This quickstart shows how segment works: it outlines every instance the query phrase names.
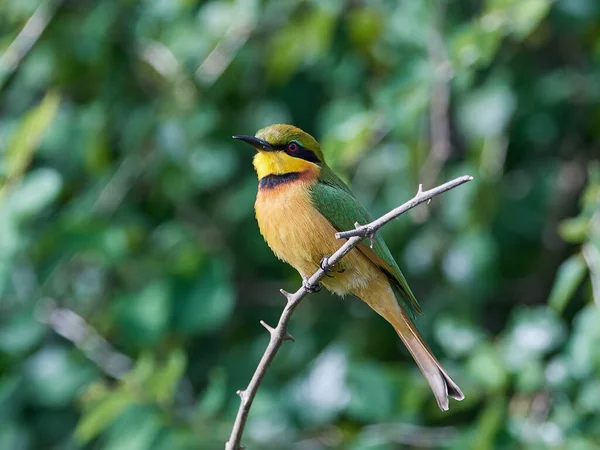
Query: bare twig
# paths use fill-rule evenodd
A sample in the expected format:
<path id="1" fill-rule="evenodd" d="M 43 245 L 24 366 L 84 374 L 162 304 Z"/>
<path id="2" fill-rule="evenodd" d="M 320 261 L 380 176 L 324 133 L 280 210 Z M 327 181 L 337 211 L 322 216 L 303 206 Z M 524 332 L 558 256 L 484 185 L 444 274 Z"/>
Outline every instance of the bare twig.
<path id="1" fill-rule="evenodd" d="M 270 341 L 246 389 L 237 392 L 241 399 L 241 402 L 230 437 L 225 446 L 225 450 L 239 450 L 243 448 L 240 444 L 246 421 L 254 398 L 259 386 L 282 343 L 286 340 L 293 340 L 287 330 L 288 323 L 294 310 L 304 297 L 318 288 L 320 281 L 328 271 L 365 238 L 372 238 L 379 228 L 409 210 L 422 203 L 427 202 L 436 196 L 472 180 L 472 176 L 462 176 L 428 191 L 423 191 L 421 185 L 416 195 L 412 199 L 369 224 L 363 225 L 356 224 L 356 229 L 335 234 L 338 239 L 348 239 L 334 254 L 323 261 L 320 268 L 309 278 L 305 280 L 302 287 L 292 294 L 282 290 L 280 291 L 288 300 L 275 329 L 260 321 L 270 334 Z"/>
<path id="2" fill-rule="evenodd" d="M 42 298 L 36 307 L 35 317 L 39 322 L 47 325 L 57 334 L 69 341 L 78 349 L 106 375 L 117 380 L 123 380 L 134 366 L 134 360 L 114 348 L 86 319 L 69 308 L 58 306 L 55 300 L 48 298 Z M 179 382 L 176 397 L 180 406 L 175 412 L 180 413 L 190 410 L 195 403 L 193 387 L 189 378 L 184 376 Z"/>
<path id="3" fill-rule="evenodd" d="M 116 379 L 121 379 L 133 367 L 133 361 L 127 356 L 119 352 L 107 341 L 82 317 L 70 309 L 57 306 L 55 300 L 46 299 L 37 306 L 36 317 L 39 322 L 49 325 L 55 332 L 71 342 L 102 370 L 106 374 Z"/>
<path id="4" fill-rule="evenodd" d="M 195 77 L 206 86 L 210 86 L 218 79 L 231 63 L 238 52 L 250 37 L 256 25 L 255 21 L 241 13 L 237 20 L 233 22 L 223 38 L 203 61 L 196 70 Z"/>
<path id="5" fill-rule="evenodd" d="M 47 27 L 54 15 L 58 7 L 62 4 L 63 0 L 48 0 L 40 4 L 40 5 L 26 23 L 21 31 L 0 58 L 0 88 L 8 77 L 17 67 L 38 40 Z"/>

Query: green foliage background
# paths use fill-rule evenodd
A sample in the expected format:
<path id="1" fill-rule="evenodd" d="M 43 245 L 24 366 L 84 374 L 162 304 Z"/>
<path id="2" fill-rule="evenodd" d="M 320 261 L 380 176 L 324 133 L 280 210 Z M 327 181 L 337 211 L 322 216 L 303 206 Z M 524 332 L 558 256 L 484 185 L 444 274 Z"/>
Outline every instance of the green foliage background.
<path id="1" fill-rule="evenodd" d="M 496 449 L 600 449 L 600 150 L 600 4 L 594 0 L 345 1 L 45 0 L 4 0 L 0 10 L 0 449 L 220 449 L 228 436 L 239 401 L 234 391 L 245 386 L 268 340 L 259 320 L 275 323 L 284 303 L 277 289 L 299 287 L 299 275 L 275 259 L 260 237 L 252 212 L 257 185 L 248 148 L 229 139 L 232 134 L 250 134 L 270 123 L 294 123 L 320 138 L 328 159 L 374 216 L 410 199 L 421 182 L 428 188 L 458 175 L 472 174 L 475 180 L 404 216 L 382 231 L 425 311 L 417 325 L 467 396 L 441 414 L 427 385 L 391 328 L 357 299 L 339 299 L 322 292 L 303 301 L 289 329 L 298 342 L 283 346 L 255 400 L 244 441 L 248 449 L 315 449 L 388 450 L 405 448 Z M 451 151 L 434 151 L 430 136 L 449 124 Z"/>

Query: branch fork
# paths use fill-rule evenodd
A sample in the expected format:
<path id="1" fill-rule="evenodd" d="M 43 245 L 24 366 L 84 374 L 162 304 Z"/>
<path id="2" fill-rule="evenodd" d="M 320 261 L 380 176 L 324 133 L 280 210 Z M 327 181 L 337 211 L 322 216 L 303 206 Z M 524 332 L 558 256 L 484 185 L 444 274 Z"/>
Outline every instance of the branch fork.
<path id="1" fill-rule="evenodd" d="M 280 291 L 288 300 L 275 329 L 261 319 L 260 323 L 270 334 L 269 343 L 246 389 L 237 391 L 241 401 L 231 434 L 225 445 L 225 450 L 240 450 L 244 448 L 240 443 L 249 412 L 256 393 L 272 361 L 283 342 L 288 340 L 296 342 L 286 329 L 294 310 L 303 298 L 320 287 L 320 280 L 332 270 L 338 262 L 365 238 L 370 238 L 372 248 L 374 235 L 382 226 L 418 205 L 425 202 L 429 203 L 433 197 L 473 180 L 473 177 L 465 175 L 424 192 L 420 184 L 416 194 L 412 199 L 370 223 L 362 225 L 355 223 L 355 229 L 347 231 L 336 233 L 336 239 L 347 239 L 345 243 L 332 255 L 323 259 L 318 270 L 310 277 L 303 280 L 302 287 L 292 294 L 282 289 Z"/>

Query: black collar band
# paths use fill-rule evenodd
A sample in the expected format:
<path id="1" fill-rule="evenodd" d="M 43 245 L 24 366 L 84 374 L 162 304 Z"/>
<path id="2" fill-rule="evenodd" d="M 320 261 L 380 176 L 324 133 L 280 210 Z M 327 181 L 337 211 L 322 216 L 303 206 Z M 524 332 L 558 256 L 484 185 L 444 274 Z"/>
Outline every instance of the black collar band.
<path id="1" fill-rule="evenodd" d="M 289 172 L 291 173 L 279 174 L 274 174 L 268 175 L 264 177 L 259 180 L 259 189 L 271 189 L 280 185 L 294 181 L 301 177 L 301 172 Z"/>

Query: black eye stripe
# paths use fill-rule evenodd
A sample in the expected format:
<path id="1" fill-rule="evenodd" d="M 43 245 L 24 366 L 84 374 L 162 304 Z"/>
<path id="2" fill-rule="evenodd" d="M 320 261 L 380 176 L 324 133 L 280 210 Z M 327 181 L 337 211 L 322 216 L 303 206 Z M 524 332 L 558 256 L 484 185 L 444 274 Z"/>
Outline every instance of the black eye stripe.
<path id="1" fill-rule="evenodd" d="M 290 156 L 306 160 L 307 161 L 315 163 L 319 163 L 321 162 L 313 152 L 303 147 L 300 143 L 296 141 L 292 141 L 297 145 L 297 149 L 293 153 L 289 151 L 288 146 L 289 144 L 280 145 L 275 147 L 276 149 L 284 152 Z"/>

